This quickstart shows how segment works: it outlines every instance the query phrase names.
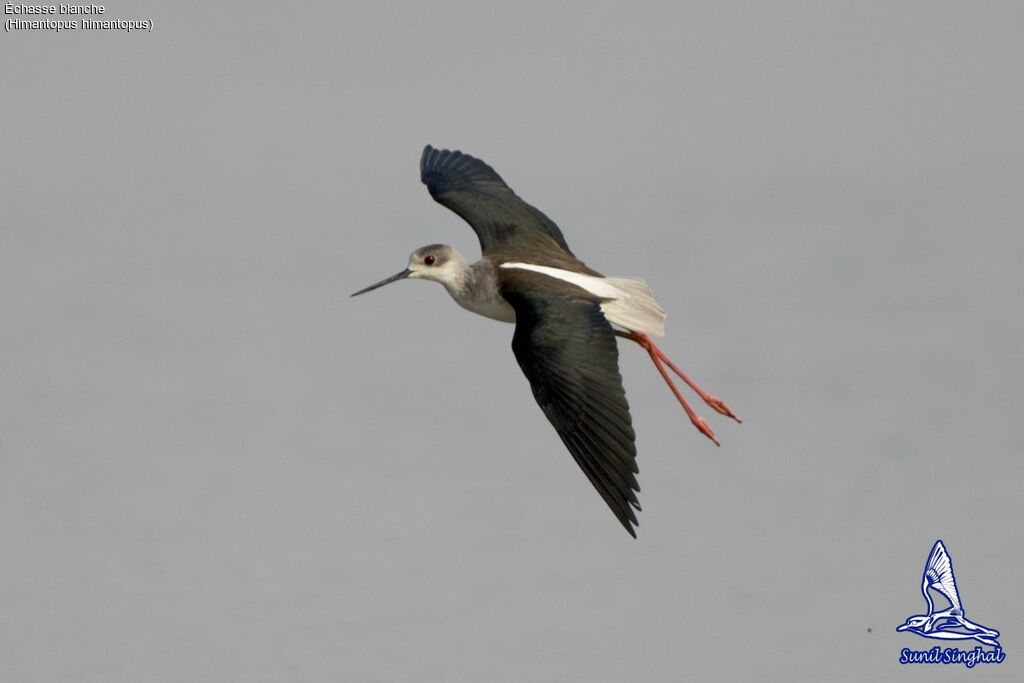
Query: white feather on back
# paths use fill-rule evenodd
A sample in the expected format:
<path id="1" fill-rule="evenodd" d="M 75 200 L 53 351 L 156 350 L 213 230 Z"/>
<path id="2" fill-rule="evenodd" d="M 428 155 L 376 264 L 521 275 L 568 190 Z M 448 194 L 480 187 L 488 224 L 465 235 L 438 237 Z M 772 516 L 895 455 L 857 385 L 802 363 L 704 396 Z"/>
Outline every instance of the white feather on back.
<path id="1" fill-rule="evenodd" d="M 601 304 L 602 311 L 609 321 L 631 331 L 657 336 L 664 336 L 664 321 L 667 313 L 656 303 L 648 286 L 642 278 L 629 276 L 611 277 L 599 277 L 552 267 L 515 262 L 502 263 L 501 268 L 515 268 L 540 273 L 569 283 L 605 300 Z"/>

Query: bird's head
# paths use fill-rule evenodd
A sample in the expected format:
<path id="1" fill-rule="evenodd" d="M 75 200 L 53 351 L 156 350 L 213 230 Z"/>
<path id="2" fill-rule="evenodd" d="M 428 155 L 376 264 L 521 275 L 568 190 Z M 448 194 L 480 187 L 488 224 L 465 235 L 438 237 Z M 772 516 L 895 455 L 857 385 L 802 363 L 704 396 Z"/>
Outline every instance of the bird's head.
<path id="1" fill-rule="evenodd" d="M 905 623 L 895 629 L 898 631 L 917 630 L 921 630 L 925 628 L 928 622 L 928 615 L 916 615 L 908 617 Z"/>
<path id="2" fill-rule="evenodd" d="M 407 268 L 396 274 L 361 290 L 350 296 L 356 296 L 373 290 L 395 281 L 406 279 L 424 279 L 439 282 L 450 289 L 457 288 L 460 281 L 464 278 L 468 267 L 464 258 L 457 250 L 450 246 L 442 244 L 432 244 L 417 249 L 410 256 Z"/>

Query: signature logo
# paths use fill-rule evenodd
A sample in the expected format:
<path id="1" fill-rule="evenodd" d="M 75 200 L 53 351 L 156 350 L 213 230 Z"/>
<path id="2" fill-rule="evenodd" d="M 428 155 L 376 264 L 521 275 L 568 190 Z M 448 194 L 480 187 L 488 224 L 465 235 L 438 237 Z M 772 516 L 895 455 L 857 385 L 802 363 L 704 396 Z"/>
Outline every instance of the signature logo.
<path id="1" fill-rule="evenodd" d="M 949 641 L 965 641 L 972 640 L 992 648 L 988 650 L 979 646 L 969 651 L 951 647 L 944 650 L 937 646 L 927 651 L 917 651 L 906 648 L 901 652 L 900 663 L 964 663 L 969 669 L 977 663 L 1000 663 L 1006 658 L 998 641 L 999 631 L 967 619 L 960 596 L 950 557 L 942 540 L 938 540 L 932 548 L 925 566 L 921 584 L 921 591 L 926 603 L 927 613 L 908 616 L 903 624 L 897 627 L 898 632 L 910 632 L 926 638 Z M 949 606 L 940 609 L 936 604 L 933 594 Z"/>

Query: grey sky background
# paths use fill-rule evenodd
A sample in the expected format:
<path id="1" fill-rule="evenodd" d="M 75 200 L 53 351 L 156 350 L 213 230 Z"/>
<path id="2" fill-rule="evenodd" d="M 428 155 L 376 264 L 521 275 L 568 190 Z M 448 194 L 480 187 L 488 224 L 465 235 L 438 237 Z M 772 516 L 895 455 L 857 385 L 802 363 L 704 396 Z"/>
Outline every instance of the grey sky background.
<path id="1" fill-rule="evenodd" d="M 969 618 L 1001 630 L 1007 662 L 969 675 L 1019 681 L 1024 671 L 1021 389 L 1024 379 L 1021 253 L 1024 249 L 1024 7 L 1019 3 L 333 3 L 109 3 L 107 17 L 153 19 L 153 33 L 11 32 L 0 37 L 0 203 L 0 681 L 429 681 L 926 680 L 966 678 L 963 667 L 900 667 L 899 650 L 933 645 L 894 628 L 923 607 L 919 573 L 936 538 L 948 544 Z M 411 249 L 441 240 L 476 258 L 475 237 L 459 218 L 432 202 L 417 178 L 423 144 L 461 149 L 490 161 L 519 194 L 558 221 L 576 254 L 604 273 L 644 275 L 670 315 L 664 350 L 746 419 L 742 426 L 711 418 L 724 445 L 717 450 L 691 427 L 641 349 L 622 348 L 621 365 L 638 435 L 642 506 L 638 542 L 627 536 L 578 470 L 537 407 L 509 349 L 512 328 L 462 312 L 437 285 L 405 282 L 351 301 L 347 294 L 402 268 Z"/>

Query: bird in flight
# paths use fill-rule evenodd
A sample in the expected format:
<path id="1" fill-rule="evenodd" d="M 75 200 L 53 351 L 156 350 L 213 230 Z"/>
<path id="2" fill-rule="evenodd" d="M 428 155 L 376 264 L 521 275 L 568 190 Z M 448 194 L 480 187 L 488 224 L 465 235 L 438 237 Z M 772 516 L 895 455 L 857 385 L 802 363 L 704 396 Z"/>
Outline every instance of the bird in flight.
<path id="1" fill-rule="evenodd" d="M 436 149 L 427 145 L 420 160 L 421 178 L 433 199 L 462 217 L 478 235 L 483 258 L 471 264 L 449 245 L 433 244 L 414 250 L 405 270 L 350 295 L 356 296 L 405 278 L 439 281 L 460 306 L 475 313 L 515 325 L 511 347 L 538 404 L 583 472 L 621 523 L 634 538 L 639 510 L 635 436 L 619 370 L 616 336 L 633 341 L 645 350 L 696 428 L 718 445 L 710 425 L 690 407 L 665 368 L 671 369 L 716 412 L 741 422 L 725 402 L 703 390 L 663 353 L 650 336 L 663 336 L 665 314 L 642 279 L 635 277 L 606 277 L 574 256 L 557 225 L 542 212 L 519 198 L 490 165 L 463 152 Z"/>

